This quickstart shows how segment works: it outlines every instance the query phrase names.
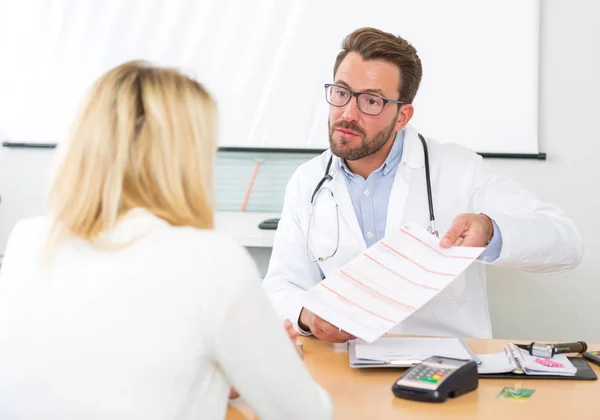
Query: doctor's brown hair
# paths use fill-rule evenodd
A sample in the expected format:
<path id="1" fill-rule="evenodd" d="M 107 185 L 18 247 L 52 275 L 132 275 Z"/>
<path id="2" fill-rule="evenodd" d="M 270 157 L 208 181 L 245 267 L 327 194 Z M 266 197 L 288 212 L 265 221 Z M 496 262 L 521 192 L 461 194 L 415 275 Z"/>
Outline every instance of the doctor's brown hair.
<path id="1" fill-rule="evenodd" d="M 334 77 L 343 59 L 351 52 L 359 53 L 363 60 L 370 61 L 385 61 L 396 65 L 400 70 L 399 99 L 407 103 L 412 103 L 419 87 L 422 76 L 422 68 L 420 59 L 415 48 L 406 40 L 398 36 L 373 28 L 364 27 L 356 30 L 347 36 L 342 43 L 342 50 L 337 56 L 333 70 Z"/>

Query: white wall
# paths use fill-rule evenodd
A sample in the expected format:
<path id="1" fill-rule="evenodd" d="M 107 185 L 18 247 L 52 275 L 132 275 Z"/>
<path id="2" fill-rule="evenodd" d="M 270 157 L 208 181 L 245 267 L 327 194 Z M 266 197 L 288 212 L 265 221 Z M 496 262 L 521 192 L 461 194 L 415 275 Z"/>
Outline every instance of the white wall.
<path id="1" fill-rule="evenodd" d="M 600 2 L 593 0 L 543 0 L 542 5 L 541 28 L 540 97 L 540 149 L 548 154 L 548 161 L 518 161 L 499 160 L 491 162 L 497 170 L 513 176 L 529 187 L 542 198 L 558 204 L 576 223 L 584 239 L 586 254 L 580 267 L 575 272 L 548 277 L 513 272 L 490 268 L 488 284 L 495 336 L 529 339 L 570 340 L 588 340 L 600 344 L 600 319 L 598 307 L 600 303 L 600 209 L 600 136 L 598 126 L 600 119 L 600 50 L 597 45 L 600 38 Z"/>
<path id="2" fill-rule="evenodd" d="M 401 28 L 404 36 L 416 45 L 426 68 L 416 103 L 415 125 L 432 137 L 460 143 L 482 152 L 537 153 L 537 23 L 539 0 L 512 0 L 492 1 L 470 0 L 370 0 L 367 8 L 363 0 L 242 1 L 202 0 L 137 1 L 55 0 L 28 0 L 24 1 L 0 1 L 0 39 L 12 39 L 18 42 L 0 43 L 0 58 L 11 65 L 0 66 L 0 126 L 14 141 L 35 142 L 60 142 L 65 138 L 75 109 L 83 93 L 95 79 L 110 68 L 126 60 L 143 58 L 182 68 L 200 79 L 216 98 L 221 118 L 219 144 L 223 146 L 299 148 L 327 148 L 327 127 L 328 105 L 324 99 L 323 83 L 330 81 L 333 60 L 345 35 L 359 26 L 374 26 L 391 32 Z M 469 131 L 463 134 L 453 130 L 455 121 L 449 108 L 468 110 Z M 503 126 L 496 126 L 494 116 L 510 105 L 513 109 Z M 522 98 L 515 103 L 501 93 L 517 87 Z M 448 48 L 440 36 L 461 40 L 461 48 Z M 500 58 L 509 54 L 520 63 L 519 68 Z M 470 71 L 446 63 L 461 61 Z M 456 95 L 457 84 L 465 94 Z M 509 20 L 511 31 L 503 31 Z M 34 114 L 36 124 L 29 123 Z"/>
<path id="3" fill-rule="evenodd" d="M 3 254 L 8 236 L 15 222 L 22 217 L 36 216 L 44 214 L 45 206 L 45 191 L 53 160 L 53 149 L 28 149 L 0 148 L 0 254 Z"/>
<path id="4" fill-rule="evenodd" d="M 598 188 L 593 183 L 600 178 L 600 137 L 596 126 L 600 118 L 600 52 L 596 44 L 600 37 L 600 27 L 597 22 L 600 11 L 600 3 L 595 0 L 543 0 L 542 5 L 541 27 L 540 100 L 540 149 L 548 154 L 548 161 L 490 160 L 497 170 L 513 177 L 532 189 L 541 198 L 558 204 L 575 220 L 583 236 L 587 252 L 582 264 L 575 272 L 547 277 L 490 268 L 488 284 L 491 310 L 495 336 L 502 338 L 563 340 L 585 340 L 600 343 L 600 312 L 594 308 L 600 304 L 600 212 Z M 44 150 L 5 150 L 0 151 L 0 231 L 6 220 L 12 220 L 18 215 L 40 214 L 43 210 L 42 194 L 51 154 Z M 263 271 L 270 254 L 263 249 L 251 249 Z M 514 92 L 514 100 L 519 101 L 519 94 Z M 498 115 L 498 123 L 502 125 L 502 115 Z"/>

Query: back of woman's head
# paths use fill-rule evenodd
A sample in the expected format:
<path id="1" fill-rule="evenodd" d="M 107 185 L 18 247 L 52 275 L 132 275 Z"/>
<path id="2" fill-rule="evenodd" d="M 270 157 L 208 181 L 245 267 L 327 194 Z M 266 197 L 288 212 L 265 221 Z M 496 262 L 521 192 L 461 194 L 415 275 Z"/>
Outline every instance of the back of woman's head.
<path id="1" fill-rule="evenodd" d="M 54 230 L 55 239 L 70 236 L 93 240 L 101 233 L 114 227 L 121 216 L 133 208 L 144 208 L 174 225 L 213 228 L 212 189 L 212 175 L 216 148 L 215 133 L 215 107 L 212 98 L 200 84 L 174 69 L 156 67 L 139 61 L 125 63 L 107 72 L 92 87 L 75 123 L 51 185 L 48 198 L 49 210 L 55 221 Z"/>

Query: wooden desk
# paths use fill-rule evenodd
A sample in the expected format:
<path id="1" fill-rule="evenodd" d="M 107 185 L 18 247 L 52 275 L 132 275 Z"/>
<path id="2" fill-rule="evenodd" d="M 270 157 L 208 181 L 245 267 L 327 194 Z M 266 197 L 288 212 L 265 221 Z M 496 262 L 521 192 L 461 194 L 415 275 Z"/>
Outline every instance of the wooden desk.
<path id="1" fill-rule="evenodd" d="M 446 418 L 466 420 L 470 419 L 501 420 L 571 418 L 575 413 L 577 417 L 593 418 L 597 413 L 597 399 L 600 394 L 600 381 L 480 379 L 477 391 L 440 404 L 424 403 L 398 399 L 390 392 L 393 383 L 405 369 L 351 369 L 348 364 L 348 356 L 344 346 L 329 344 L 311 337 L 307 338 L 301 337 L 304 342 L 305 364 L 313 376 L 330 394 L 333 401 L 336 419 L 431 419 Z M 528 401 L 498 400 L 496 396 L 504 386 L 534 389 L 535 393 Z M 489 353 L 501 351 L 507 340 L 472 340 L 467 340 L 476 353 Z M 228 408 L 227 419 L 257 419 L 241 399 Z M 591 365 L 600 379 L 600 367 Z M 600 345 L 591 345 L 591 349 L 600 349 Z"/>

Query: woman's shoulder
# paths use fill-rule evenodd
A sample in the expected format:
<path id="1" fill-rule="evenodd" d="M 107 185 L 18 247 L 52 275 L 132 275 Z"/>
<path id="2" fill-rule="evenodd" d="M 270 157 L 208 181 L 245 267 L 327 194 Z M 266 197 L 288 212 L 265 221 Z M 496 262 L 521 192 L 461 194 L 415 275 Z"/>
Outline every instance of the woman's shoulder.
<path id="1" fill-rule="evenodd" d="M 191 253 L 196 255 L 200 252 L 204 255 L 224 253 L 243 253 L 244 248 L 229 236 L 221 232 L 208 228 L 204 229 L 190 226 L 175 226 L 154 214 L 144 209 L 135 209 L 123 218 L 116 229 L 110 234 L 115 234 L 115 237 L 121 236 L 128 239 L 135 238 L 145 238 L 144 246 L 159 248 L 163 251 L 173 249 L 180 253 Z"/>
<path id="2" fill-rule="evenodd" d="M 47 217 L 41 216 L 39 217 L 31 217 L 23 218 L 16 222 L 11 231 L 8 239 L 13 241 L 27 238 L 40 237 L 45 237 L 51 228 L 51 220 Z"/>
<path id="3" fill-rule="evenodd" d="M 191 227 L 175 227 L 171 230 L 174 240 L 187 243 L 193 246 L 199 246 L 203 248 L 207 245 L 211 246 L 206 251 L 219 252 L 225 250 L 232 252 L 239 252 L 246 249 L 238 243 L 229 235 L 213 229 L 202 229 Z"/>
<path id="4" fill-rule="evenodd" d="M 229 272 L 242 270 L 246 270 L 250 265 L 254 269 L 255 262 L 245 247 L 241 245 L 228 234 L 210 229 L 200 229 L 189 227 L 177 227 L 172 230 L 172 240 L 178 249 L 186 248 L 188 255 L 192 256 L 194 261 L 198 262 L 202 261 L 203 264 L 210 263 L 211 266 L 218 267 L 222 271 Z"/>
<path id="5" fill-rule="evenodd" d="M 212 230 L 184 227 L 173 229 L 172 246 L 166 253 L 170 255 L 167 259 L 178 267 L 170 272 L 177 271 L 182 280 L 189 278 L 209 295 L 219 296 L 220 305 L 234 300 L 238 293 L 250 287 L 258 286 L 261 282 L 260 272 L 255 261 L 246 248 L 237 243 L 234 239 L 224 233 Z"/>

